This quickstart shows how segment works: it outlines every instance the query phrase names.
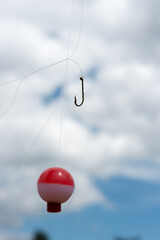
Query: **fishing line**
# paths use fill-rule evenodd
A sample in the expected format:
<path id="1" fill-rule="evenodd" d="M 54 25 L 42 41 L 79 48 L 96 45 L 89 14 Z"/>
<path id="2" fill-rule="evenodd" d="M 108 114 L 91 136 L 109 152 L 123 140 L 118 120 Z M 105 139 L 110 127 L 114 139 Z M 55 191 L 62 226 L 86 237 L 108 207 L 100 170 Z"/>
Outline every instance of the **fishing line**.
<path id="1" fill-rule="evenodd" d="M 81 73 L 81 76 L 83 76 L 83 72 L 81 66 L 80 65 L 75 59 L 69 58 L 69 60 L 75 63 L 78 67 Z"/>
<path id="2" fill-rule="evenodd" d="M 28 74 L 22 78 L 20 79 L 15 80 L 0 84 L 0 86 L 5 85 L 11 83 L 13 83 L 17 81 L 21 81 L 19 85 L 13 100 L 12 99 L 12 104 L 8 110 L 8 111 L 4 116 L 8 113 L 12 106 L 14 102 L 20 88 L 25 79 L 31 76 L 32 75 L 37 73 L 43 70 L 54 66 L 61 63 L 66 62 L 65 74 L 62 87 L 63 86 L 61 90 L 59 99 L 57 100 L 55 105 L 49 116 L 44 124 L 32 142 L 28 150 L 28 153 L 29 155 L 33 147 L 42 134 L 53 117 L 60 102 L 62 99 L 62 105 L 60 119 L 60 130 L 59 149 L 59 155 L 61 152 L 62 136 L 63 120 L 64 100 L 64 96 L 65 88 L 67 81 L 68 81 L 67 76 L 69 61 L 76 65 L 78 68 L 80 72 L 81 76 L 83 76 L 83 73 L 80 65 L 74 58 L 73 60 L 73 56 L 78 48 L 81 36 L 82 26 L 82 18 L 81 20 L 80 25 L 80 31 L 78 39 L 76 46 L 70 56 L 69 52 L 70 50 L 71 29 L 71 23 L 70 25 L 68 42 L 67 53 L 67 57 L 60 61 L 53 63 Z M 66 210 L 70 205 L 72 201 L 75 196 L 75 188 L 72 196 L 70 200 L 66 206 L 64 206 L 64 210 Z M 32 214 L 37 214 L 39 215 L 36 209 L 34 212 L 28 207 L 25 209 Z M 73 8 L 73 2 L 73 0 L 72 0 L 72 9 Z M 82 13 L 81 15 L 81 19 L 82 17 L 84 15 Z M 58 165 L 58 159 L 57 161 L 57 167 Z M 71 11 L 72 14 L 73 10 L 73 9 Z M 82 12 L 82 7 L 81 10 Z"/>
<path id="3" fill-rule="evenodd" d="M 0 83 L 0 87 L 1 86 L 13 83 L 19 81 L 20 81 L 20 79 L 16 79 L 16 80 L 7 81 L 7 82 Z"/>
<path id="4" fill-rule="evenodd" d="M 71 59 L 72 57 L 75 53 L 78 48 L 81 38 L 83 23 L 83 17 L 84 13 L 83 8 L 84 10 L 84 5 L 85 4 L 81 3 L 81 8 L 80 15 L 81 13 L 80 20 L 80 29 L 77 43 L 75 48 L 71 54 L 70 57 Z"/>
<path id="5" fill-rule="evenodd" d="M 67 80 L 67 76 L 69 61 L 70 61 L 76 64 L 79 69 L 79 70 L 81 73 L 82 76 L 83 74 L 80 64 L 76 61 L 76 60 L 72 58 L 78 48 L 81 37 L 82 30 L 83 6 L 81 6 L 81 11 L 80 30 L 78 40 L 76 46 L 70 56 L 69 53 L 70 47 L 71 29 L 71 25 L 70 23 L 69 35 L 67 51 L 67 57 L 62 60 L 59 61 L 45 66 L 34 71 L 33 71 L 30 73 L 21 78 L 16 79 L 14 80 L 1 83 L 0 82 L 0 86 L 4 86 L 5 85 L 14 83 L 20 81 L 20 82 L 16 90 L 11 103 L 7 109 L 0 117 L 0 119 L 1 119 L 7 115 L 7 114 L 11 109 L 13 105 L 19 91 L 24 81 L 25 80 L 35 74 L 49 68 L 64 62 L 66 62 L 65 77 L 64 75 L 63 87 L 61 91 L 60 96 L 55 105 L 51 113 L 46 121 L 34 139 L 31 144 L 27 152 L 29 153 L 40 136 L 45 129 L 52 118 L 55 112 L 60 101 L 62 100 L 61 116 L 60 125 L 60 132 L 59 151 L 59 155 L 60 153 L 62 137 L 63 116 L 64 94 L 65 87 Z M 73 5 L 73 0 L 72 0 L 72 4 L 71 17 L 72 19 Z"/>
<path id="6" fill-rule="evenodd" d="M 14 83 L 14 82 L 23 80 L 30 77 L 31 76 L 41 71 L 51 67 L 55 65 L 59 64 L 66 61 L 67 59 L 68 58 L 61 60 L 57 62 L 47 65 L 32 72 L 27 74 L 27 75 L 24 76 L 20 78 L 13 80 L 1 83 L 0 82 L 0 86 L 6 85 L 7 84 Z"/>
<path id="7" fill-rule="evenodd" d="M 70 47 L 71 33 L 71 24 L 72 20 L 73 4 L 73 0 L 72 0 L 72 4 L 71 15 L 70 19 L 71 19 L 69 30 L 68 44 L 67 51 L 66 65 L 64 79 L 63 83 L 63 87 L 60 94 L 59 101 L 58 100 L 55 107 L 52 111 L 49 117 L 42 128 L 41 129 L 36 137 L 32 143 L 31 146 L 30 151 L 31 149 L 35 143 L 47 126 L 53 115 L 54 114 L 57 107 L 61 99 L 62 99 L 61 111 L 60 120 L 60 131 L 59 148 L 59 155 L 61 154 L 62 136 L 63 120 L 64 100 L 64 96 L 65 88 L 67 81 L 67 74 L 68 70 L 69 60 L 77 65 L 78 68 L 81 73 L 82 76 L 83 74 L 83 73 L 79 63 L 75 60 L 70 57 L 73 56 L 77 49 L 79 44 L 81 34 L 81 30 L 80 28 L 80 32 L 79 36 L 78 41 L 74 50 L 70 56 L 69 58 L 69 54 Z M 72 197 L 66 206 L 64 206 L 64 210 L 68 209 L 75 195 L 75 189 L 72 196 Z M 57 167 L 59 163 L 59 158 L 57 158 Z M 82 19 L 81 21 L 81 26 L 82 24 Z"/>
<path id="8" fill-rule="evenodd" d="M 58 160 L 60 157 L 60 153 L 62 141 L 62 134 L 63 118 L 63 114 L 64 98 L 64 93 L 67 80 L 68 64 L 68 59 L 66 62 L 66 65 L 64 79 L 63 85 L 62 96 L 62 104 L 61 108 L 60 123 L 60 131 L 59 146 L 59 158 L 57 158 L 57 165 L 58 167 L 59 160 Z M 72 1 L 71 9 L 70 18 L 69 30 L 68 39 L 67 54 L 67 59 L 69 58 L 70 43 L 71 39 L 71 27 L 72 23 L 73 7 L 73 0 Z"/>
<path id="9" fill-rule="evenodd" d="M 60 61 L 56 62 L 41 68 L 30 73 L 19 79 L 17 79 L 1 83 L 0 86 L 4 86 L 5 85 L 14 83 L 18 81 L 20 81 L 19 85 L 18 86 L 12 99 L 11 103 L 5 112 L 0 116 L 0 120 L 8 114 L 12 107 L 14 103 L 21 86 L 22 86 L 22 85 L 24 81 L 24 80 L 37 73 L 46 69 L 54 66 L 64 62 L 67 61 L 71 61 L 77 64 L 77 66 L 78 66 L 81 73 L 81 75 L 83 75 L 82 70 L 79 63 L 76 60 L 72 59 L 70 57 L 65 59 L 64 59 Z"/>
<path id="10" fill-rule="evenodd" d="M 71 25 L 70 23 L 69 36 L 68 41 L 67 54 L 67 58 L 61 61 L 61 62 L 59 61 L 58 63 L 54 63 L 54 65 L 61 63 L 62 62 L 67 61 L 66 66 L 64 79 L 63 83 L 63 87 L 61 91 L 59 99 L 56 104 L 55 108 L 54 108 L 46 121 L 32 142 L 28 150 L 31 150 L 36 142 L 43 132 L 49 123 L 52 118 L 61 99 L 62 99 L 62 105 L 64 101 L 64 91 L 67 79 L 66 80 L 67 75 L 68 65 L 68 61 L 70 61 L 76 64 L 80 71 L 82 76 L 83 76 L 83 73 L 80 64 L 75 60 L 69 57 L 68 58 L 69 52 L 70 43 L 71 33 Z M 61 113 L 60 130 L 59 150 L 59 154 L 60 154 L 61 140 L 62 130 L 63 112 L 63 108 L 62 106 Z M 82 29 L 82 18 L 81 20 L 81 24 L 80 31 L 77 44 L 76 43 L 76 48 L 74 50 L 71 55 L 73 55 L 73 53 L 75 53 L 78 47 L 78 43 L 80 42 L 80 38 Z M 52 67 L 53 65 L 53 64 L 46 66 L 46 68 L 48 67 Z M 73 9 L 73 0 L 72 2 L 72 7 Z M 71 14 L 72 14 L 73 10 L 72 8 Z M 81 19 L 83 15 L 81 13 Z M 57 161 L 57 165 L 58 167 L 58 163 Z M 73 16 L 69 17 L 71 18 Z M 82 11 L 82 8 L 81 9 Z"/>
<path id="11" fill-rule="evenodd" d="M 39 131 L 33 140 L 29 148 L 28 147 L 28 151 L 32 150 L 33 147 L 43 132 L 44 131 L 51 120 L 60 102 L 62 98 L 62 90 L 61 90 L 59 99 L 57 101 L 55 106 L 47 119 L 44 124 Z M 81 73 L 82 76 L 83 74 L 83 73 L 79 64 L 73 59 L 68 59 L 71 61 L 76 63 L 78 68 L 79 68 L 79 69 Z"/>
<path id="12" fill-rule="evenodd" d="M 31 150 L 36 142 L 43 132 L 49 123 L 53 116 L 55 111 L 56 111 L 56 109 L 60 102 L 62 98 L 62 90 L 61 90 L 59 99 L 57 101 L 55 106 L 49 116 L 44 124 L 40 130 L 37 134 L 33 141 L 32 142 L 28 150 Z M 83 74 L 82 70 L 81 68 L 78 62 L 77 62 L 73 59 L 68 59 L 71 61 L 77 64 L 77 66 L 79 69 L 81 73 L 82 76 Z"/>
<path id="13" fill-rule="evenodd" d="M 56 103 L 56 104 L 48 118 L 44 124 L 41 128 L 36 136 L 32 142 L 29 148 L 28 147 L 28 151 L 32 151 L 31 150 L 36 142 L 37 142 L 38 139 L 41 135 L 47 126 L 53 116 L 53 114 L 54 114 L 59 103 L 61 99 L 59 97 L 59 99 Z"/>
<path id="14" fill-rule="evenodd" d="M 74 59 L 71 58 L 71 56 L 67 58 L 51 64 L 36 70 L 20 78 L 14 80 L 8 81 L 1 83 L 0 82 L 0 86 L 2 86 L 14 83 L 19 81 L 24 80 L 27 78 L 28 78 L 33 75 L 43 70 L 54 66 L 64 62 L 68 60 L 68 61 L 72 61 L 76 63 L 78 65 L 79 69 L 83 75 L 82 70 L 79 63 Z"/>
<path id="15" fill-rule="evenodd" d="M 32 72 L 24 76 L 24 77 L 9 81 L 1 83 L 0 82 L 0 86 L 2 86 L 20 81 L 20 82 L 16 90 L 10 105 L 9 106 L 5 112 L 1 115 L 0 114 L 0 119 L 7 115 L 7 114 L 11 109 L 13 105 L 19 91 L 24 81 L 24 80 L 37 73 L 54 66 L 64 62 L 66 61 L 68 62 L 69 60 L 75 62 L 78 66 L 81 72 L 82 77 L 83 75 L 81 68 L 79 64 L 76 60 L 72 59 L 73 56 L 78 48 L 80 41 L 82 32 L 83 18 L 83 8 L 84 4 L 81 3 L 81 9 L 80 26 L 80 30 L 78 40 L 76 46 L 70 56 L 69 57 L 69 53 L 70 37 L 71 25 L 70 23 L 69 37 L 67 53 L 67 58 L 64 59 L 54 63 L 47 65 Z M 72 9 L 73 7 L 73 1 L 72 3 Z M 68 64 L 69 63 L 65 64 L 68 65 Z M 65 81 L 64 82 L 65 84 Z"/>
<path id="16" fill-rule="evenodd" d="M 57 62 L 46 66 L 36 70 L 28 74 L 21 78 L 16 80 L 10 81 L 9 82 L 0 84 L 0 86 L 2 86 L 6 84 L 12 83 L 16 81 L 20 81 L 20 82 L 16 90 L 12 100 L 11 103 L 7 109 L 0 117 L 1 120 L 11 109 L 14 103 L 19 90 L 20 90 L 20 88 L 22 85 L 24 81 L 24 80 L 37 73 L 43 70 L 51 67 L 66 61 L 68 59 L 64 59 L 62 60 Z"/>

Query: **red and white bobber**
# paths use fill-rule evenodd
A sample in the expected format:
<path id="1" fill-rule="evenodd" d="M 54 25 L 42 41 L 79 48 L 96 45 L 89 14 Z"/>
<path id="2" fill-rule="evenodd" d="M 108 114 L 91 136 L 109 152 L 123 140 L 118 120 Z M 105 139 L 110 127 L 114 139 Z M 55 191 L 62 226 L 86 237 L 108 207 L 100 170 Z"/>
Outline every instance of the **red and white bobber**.
<path id="1" fill-rule="evenodd" d="M 43 200 L 47 202 L 47 211 L 50 212 L 60 212 L 61 210 L 61 203 L 63 203 L 69 199 L 73 192 L 74 188 L 74 181 L 70 173 L 64 169 L 62 168 L 54 167 L 46 170 L 41 174 L 38 180 L 37 184 L 38 192 L 40 196 Z"/>

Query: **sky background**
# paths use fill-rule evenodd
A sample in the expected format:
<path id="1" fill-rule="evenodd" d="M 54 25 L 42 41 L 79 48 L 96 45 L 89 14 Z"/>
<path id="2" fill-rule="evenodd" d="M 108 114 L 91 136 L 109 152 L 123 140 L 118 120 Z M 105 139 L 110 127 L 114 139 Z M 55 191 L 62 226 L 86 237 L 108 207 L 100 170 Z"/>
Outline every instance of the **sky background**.
<path id="1" fill-rule="evenodd" d="M 159 108 L 160 102 L 160 17 L 159 13 L 160 1 L 156 0 L 29 0 L 0 0 L 0 240 L 30 240 L 33 233 L 38 230 L 44 230 L 52 240 L 67 239 L 73 240 L 90 239 L 112 240 L 118 236 L 126 238 L 138 238 L 144 240 L 160 240 L 160 112 Z M 46 213 L 46 205 L 38 195 L 36 187 L 37 180 L 42 171 L 50 167 L 56 166 L 58 161 L 59 166 L 68 170 L 75 179 L 75 190 L 72 198 L 64 205 L 60 214 L 52 214 Z M 78 104 L 81 100 L 81 82 L 78 78 L 84 75 L 85 93 L 85 102 L 81 108 L 77 108 L 74 104 L 74 96 L 77 96 Z M 50 64 L 54 65 L 31 75 L 27 75 Z"/>

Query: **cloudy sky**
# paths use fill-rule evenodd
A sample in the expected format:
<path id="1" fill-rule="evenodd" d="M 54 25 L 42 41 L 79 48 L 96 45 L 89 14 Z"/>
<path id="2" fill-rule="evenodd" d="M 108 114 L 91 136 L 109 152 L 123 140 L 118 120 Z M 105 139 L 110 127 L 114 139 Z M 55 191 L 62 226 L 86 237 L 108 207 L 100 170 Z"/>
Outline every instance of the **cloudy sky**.
<path id="1" fill-rule="evenodd" d="M 0 240 L 30 240 L 33 232 L 40 229 L 48 233 L 51 239 L 100 239 L 111 240 L 117 236 L 128 237 L 139 237 L 144 240 L 159 240 L 160 236 L 160 112 L 160 71 L 159 67 L 160 55 L 160 2 L 156 0 L 45 0 L 0 0 L 0 175 Z M 76 187 L 72 199 L 64 205 L 62 213 L 58 215 L 46 214 L 46 205 L 38 196 L 36 186 L 37 180 L 42 171 L 57 164 L 66 169 L 73 175 Z M 78 103 L 81 101 L 81 83 L 79 79 L 80 75 L 84 75 L 85 93 L 85 102 L 81 108 L 77 108 L 74 104 L 74 98 L 76 94 Z"/>

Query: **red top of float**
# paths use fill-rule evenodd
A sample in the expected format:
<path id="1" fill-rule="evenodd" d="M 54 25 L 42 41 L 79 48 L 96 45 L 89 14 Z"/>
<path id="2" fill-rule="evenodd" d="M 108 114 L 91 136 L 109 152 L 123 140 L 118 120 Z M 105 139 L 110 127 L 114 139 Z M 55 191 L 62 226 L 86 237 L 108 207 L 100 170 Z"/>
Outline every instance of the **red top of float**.
<path id="1" fill-rule="evenodd" d="M 40 184 L 38 183 L 59 184 L 73 186 L 74 186 L 74 182 L 72 177 L 69 172 L 62 168 L 54 167 L 52 168 L 50 168 L 44 171 L 40 176 L 37 183 Z"/>

